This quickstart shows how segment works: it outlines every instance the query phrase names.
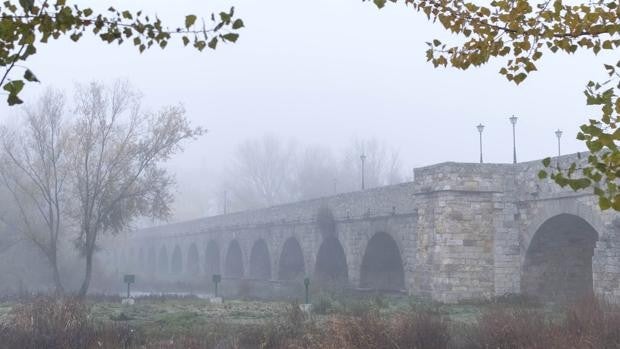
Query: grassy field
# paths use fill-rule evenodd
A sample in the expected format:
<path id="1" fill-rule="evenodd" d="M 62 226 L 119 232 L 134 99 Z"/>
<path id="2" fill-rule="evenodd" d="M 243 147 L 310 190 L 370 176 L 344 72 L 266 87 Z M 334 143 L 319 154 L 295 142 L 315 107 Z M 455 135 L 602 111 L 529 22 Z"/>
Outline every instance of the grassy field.
<path id="1" fill-rule="evenodd" d="M 172 297 L 137 297 L 134 305 L 122 305 L 119 299 L 108 299 L 102 298 L 87 301 L 92 318 L 99 322 L 121 322 L 132 326 L 158 329 L 169 328 L 173 331 L 177 328 L 181 329 L 196 326 L 201 326 L 214 321 L 235 324 L 250 324 L 268 321 L 285 316 L 292 302 L 240 300 L 226 300 L 220 304 L 211 304 L 208 300 L 195 297 Z M 314 311 L 311 316 L 319 320 L 332 314 L 350 314 L 359 315 L 372 310 L 386 315 L 411 309 L 427 311 L 444 316 L 454 322 L 471 323 L 477 321 L 482 314 L 491 309 L 527 309 L 553 315 L 557 307 L 526 302 L 506 302 L 502 301 L 490 302 L 474 302 L 458 304 L 450 304 L 430 303 L 411 297 L 372 296 L 364 297 L 342 297 L 326 294 L 319 294 L 313 300 Z M 0 322 L 6 319 L 16 302 L 2 302 L 0 306 Z"/>
<path id="2" fill-rule="evenodd" d="M 46 297 L 0 303 L 0 342 L 7 348 L 214 348 L 399 348 L 436 349 L 527 348 L 535 349 L 560 348 L 620 348 L 620 309 L 594 300 L 575 306 L 559 306 L 538 304 L 519 298 L 508 298 L 462 304 L 442 304 L 425 302 L 411 297 L 363 296 L 320 293 L 313 295 L 313 312 L 309 315 L 300 311 L 297 303 L 272 301 L 226 300 L 221 304 L 212 304 L 207 300 L 194 297 L 137 297 L 135 305 L 122 305 L 119 297 L 93 297 L 84 302 L 71 299 L 62 300 Z"/>

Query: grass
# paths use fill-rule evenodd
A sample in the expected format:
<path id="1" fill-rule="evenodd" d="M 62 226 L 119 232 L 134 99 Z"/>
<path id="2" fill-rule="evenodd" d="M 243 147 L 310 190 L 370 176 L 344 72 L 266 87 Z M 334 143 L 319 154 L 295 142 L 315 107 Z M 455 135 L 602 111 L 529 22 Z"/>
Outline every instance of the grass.
<path id="1" fill-rule="evenodd" d="M 536 349 L 549 348 L 620 348 L 620 308 L 593 300 L 562 308 L 504 299 L 450 305 L 424 302 L 414 298 L 374 296 L 362 297 L 342 296 L 324 293 L 313 298 L 320 311 L 309 316 L 301 311 L 297 303 L 245 301 L 230 300 L 218 305 L 194 297 L 176 298 L 150 297 L 138 299 L 134 306 L 123 306 L 117 298 L 95 297 L 83 303 L 70 299 L 35 298 L 16 303 L 0 303 L 5 321 L 0 323 L 0 342 L 7 348 L 184 348 L 384 348 L 451 349 L 516 348 Z"/>

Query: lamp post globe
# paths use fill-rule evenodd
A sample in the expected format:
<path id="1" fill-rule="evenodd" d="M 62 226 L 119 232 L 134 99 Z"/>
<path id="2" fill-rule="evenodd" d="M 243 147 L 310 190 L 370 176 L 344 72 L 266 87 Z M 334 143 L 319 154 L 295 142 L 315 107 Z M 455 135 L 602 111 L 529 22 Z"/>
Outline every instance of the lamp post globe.
<path id="1" fill-rule="evenodd" d="M 479 133 L 479 139 L 480 163 L 483 163 L 482 143 L 482 133 L 484 129 L 485 126 L 482 124 L 480 124 L 477 126 L 476 127 Z"/>
<path id="2" fill-rule="evenodd" d="M 365 188 L 365 164 L 366 156 L 363 152 L 360 156 L 361 164 L 361 189 L 364 190 Z"/>
<path id="3" fill-rule="evenodd" d="M 558 157 L 561 156 L 561 140 L 560 142 L 563 132 L 559 129 L 555 131 L 555 134 L 557 138 L 558 146 Z"/>
<path id="4" fill-rule="evenodd" d="M 512 125 L 513 137 L 513 163 L 515 164 L 517 163 L 516 148 L 516 130 L 515 132 L 516 125 L 518 118 L 513 115 L 509 118 L 509 119 Z"/>

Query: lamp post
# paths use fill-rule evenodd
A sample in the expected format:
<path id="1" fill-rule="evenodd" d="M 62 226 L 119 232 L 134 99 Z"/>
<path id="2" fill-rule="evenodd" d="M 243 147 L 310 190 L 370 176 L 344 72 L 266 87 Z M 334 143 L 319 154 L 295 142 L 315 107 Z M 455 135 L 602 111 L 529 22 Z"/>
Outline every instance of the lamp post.
<path id="1" fill-rule="evenodd" d="M 515 126 L 517 122 L 518 118 L 513 115 L 509 118 L 509 119 L 512 125 L 513 137 L 513 163 L 515 164 L 517 163 L 516 146 L 516 135 Z"/>
<path id="2" fill-rule="evenodd" d="M 560 140 L 563 132 L 559 129 L 555 131 L 555 134 L 557 138 L 558 152 L 558 157 L 562 156 L 561 155 L 561 142 Z"/>
<path id="3" fill-rule="evenodd" d="M 482 165 L 483 161 L 482 142 L 482 133 L 484 129 L 485 126 L 481 124 L 480 123 L 477 127 L 477 129 L 479 133 L 479 139 L 480 157 L 480 162 Z"/>
<path id="4" fill-rule="evenodd" d="M 365 165 L 366 155 L 362 152 L 361 156 L 360 154 L 361 166 L 361 189 L 364 190 L 365 188 Z"/>

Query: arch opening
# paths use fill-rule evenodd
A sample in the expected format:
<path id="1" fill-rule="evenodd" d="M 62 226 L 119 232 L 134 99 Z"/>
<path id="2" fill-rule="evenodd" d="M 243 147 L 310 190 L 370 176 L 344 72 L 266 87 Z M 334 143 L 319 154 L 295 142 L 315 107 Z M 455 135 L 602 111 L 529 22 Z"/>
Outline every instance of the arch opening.
<path id="1" fill-rule="evenodd" d="M 305 268 L 304 264 L 303 253 L 299 243 L 296 238 L 290 237 L 285 242 L 283 246 L 279 261 L 278 272 L 278 280 L 293 280 L 302 277 L 305 273 Z"/>
<path id="2" fill-rule="evenodd" d="M 182 255 L 180 247 L 176 245 L 173 251 L 171 265 L 171 272 L 176 275 L 178 275 L 182 273 L 183 269 L 183 262 Z"/>
<path id="3" fill-rule="evenodd" d="M 324 239 L 318 251 L 315 269 L 315 277 L 320 283 L 328 285 L 346 285 L 348 282 L 348 270 L 346 258 L 343 247 L 337 238 L 333 237 L 329 237 Z"/>
<path id="4" fill-rule="evenodd" d="M 205 264 L 204 269 L 207 276 L 210 277 L 215 274 L 220 274 L 220 253 L 218 245 L 215 241 L 212 240 L 208 242 L 205 253 Z"/>
<path id="5" fill-rule="evenodd" d="M 169 266 L 167 250 L 165 246 L 162 246 L 160 250 L 159 256 L 158 267 L 160 273 L 163 274 L 167 274 L 169 271 Z"/>
<path id="6" fill-rule="evenodd" d="M 563 301 L 575 300 L 593 294 L 593 278 L 592 259 L 598 235 L 597 231 L 585 220 L 577 216 L 569 214 L 560 214 L 549 219 L 543 223 L 535 233 L 526 252 L 521 275 L 521 290 L 524 294 L 544 300 Z"/>
<path id="7" fill-rule="evenodd" d="M 192 243 L 190 247 L 189 248 L 187 256 L 187 267 L 186 269 L 188 274 L 194 276 L 199 274 L 200 272 L 200 266 L 198 249 L 195 243 Z"/>
<path id="8" fill-rule="evenodd" d="M 362 260 L 360 280 L 360 287 L 384 291 L 399 291 L 405 289 L 404 270 L 400 251 L 396 242 L 389 234 L 381 232 L 376 234 L 369 240 Z"/>
<path id="9" fill-rule="evenodd" d="M 271 279 L 271 261 L 267 244 L 263 239 L 258 239 L 254 244 L 251 251 L 250 258 L 250 277 L 255 279 L 266 280 Z"/>
<path id="10" fill-rule="evenodd" d="M 242 252 L 239 244 L 237 240 L 233 240 L 229 245 L 227 253 L 224 267 L 225 271 L 225 276 L 233 278 L 242 278 L 244 274 L 244 271 L 242 259 Z"/>

